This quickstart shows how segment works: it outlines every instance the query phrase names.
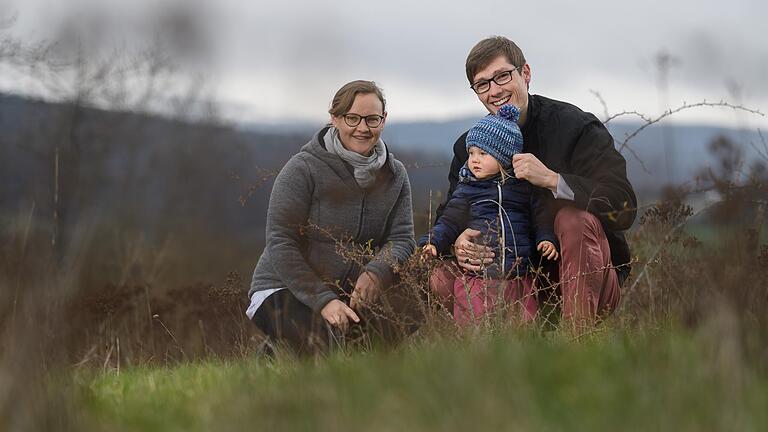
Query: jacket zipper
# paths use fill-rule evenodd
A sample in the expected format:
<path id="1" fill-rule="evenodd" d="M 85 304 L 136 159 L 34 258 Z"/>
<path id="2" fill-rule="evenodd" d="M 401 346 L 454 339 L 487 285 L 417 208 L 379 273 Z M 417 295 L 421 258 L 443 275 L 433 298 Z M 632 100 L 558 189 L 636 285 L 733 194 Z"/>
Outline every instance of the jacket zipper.
<path id="1" fill-rule="evenodd" d="M 360 209 L 357 232 L 353 240 L 353 241 L 358 242 L 362 230 L 363 214 L 364 213 L 367 191 L 363 189 L 363 194 Z M 346 283 L 355 265 L 353 260 L 349 265 L 349 266 L 341 282 L 342 286 Z M 354 286 L 351 287 L 354 289 Z"/>
<path id="2" fill-rule="evenodd" d="M 501 238 L 501 273 L 504 274 L 506 273 L 506 237 L 504 219 L 502 212 L 503 209 L 502 204 L 503 200 L 501 183 L 497 183 L 498 197 L 498 215 L 500 224 Z"/>

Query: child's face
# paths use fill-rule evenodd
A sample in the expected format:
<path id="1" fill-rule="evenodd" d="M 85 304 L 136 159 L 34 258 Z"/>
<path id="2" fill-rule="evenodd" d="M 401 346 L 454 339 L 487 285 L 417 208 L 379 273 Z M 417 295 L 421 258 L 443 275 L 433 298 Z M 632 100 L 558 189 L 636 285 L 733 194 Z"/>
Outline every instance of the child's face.
<path id="1" fill-rule="evenodd" d="M 494 157 L 477 147 L 469 147 L 468 154 L 469 152 L 468 167 L 474 176 L 479 179 L 483 179 L 491 177 L 499 173 L 500 171 L 500 166 L 498 162 Z"/>

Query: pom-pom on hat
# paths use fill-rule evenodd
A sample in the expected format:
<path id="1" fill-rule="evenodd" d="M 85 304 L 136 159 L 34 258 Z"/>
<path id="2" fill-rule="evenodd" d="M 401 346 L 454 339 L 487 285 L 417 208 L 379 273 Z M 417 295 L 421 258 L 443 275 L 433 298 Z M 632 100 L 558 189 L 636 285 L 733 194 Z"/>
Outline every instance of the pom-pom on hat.
<path id="1" fill-rule="evenodd" d="M 496 115 L 489 115 L 481 119 L 469 130 L 466 140 L 466 148 L 477 147 L 494 157 L 505 169 L 510 167 L 513 155 L 521 152 L 523 147 L 523 139 L 521 131 L 517 123 L 520 113 L 518 108 L 509 104 L 501 107 Z"/>

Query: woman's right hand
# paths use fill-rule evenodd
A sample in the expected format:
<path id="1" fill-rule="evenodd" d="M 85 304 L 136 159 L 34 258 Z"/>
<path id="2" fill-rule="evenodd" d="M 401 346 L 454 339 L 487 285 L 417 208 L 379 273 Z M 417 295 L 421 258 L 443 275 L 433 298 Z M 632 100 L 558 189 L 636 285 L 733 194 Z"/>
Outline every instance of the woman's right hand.
<path id="1" fill-rule="evenodd" d="M 456 256 L 458 265 L 468 271 L 479 271 L 486 266 L 492 263 L 495 255 L 492 249 L 486 246 L 480 245 L 473 242 L 476 238 L 480 236 L 481 232 L 473 229 L 467 228 L 459 236 L 454 244 L 454 253 Z"/>
<path id="2" fill-rule="evenodd" d="M 350 319 L 356 323 L 360 323 L 360 319 L 353 309 L 352 309 L 343 302 L 337 299 L 332 300 L 323 307 L 321 311 L 321 316 L 331 325 L 340 329 L 344 333 L 346 333 L 349 327 L 349 321 Z"/>
<path id="3" fill-rule="evenodd" d="M 431 244 L 425 244 L 422 249 L 422 253 L 425 255 L 430 255 L 433 257 L 437 257 L 437 251 L 436 246 L 435 246 Z"/>

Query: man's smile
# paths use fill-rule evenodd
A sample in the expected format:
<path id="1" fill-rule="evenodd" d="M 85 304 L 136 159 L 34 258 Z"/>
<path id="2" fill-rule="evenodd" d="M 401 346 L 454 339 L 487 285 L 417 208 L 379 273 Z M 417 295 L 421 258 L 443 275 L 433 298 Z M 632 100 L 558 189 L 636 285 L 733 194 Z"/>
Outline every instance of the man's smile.
<path id="1" fill-rule="evenodd" d="M 511 96 L 508 96 L 495 102 L 492 102 L 493 105 L 497 107 L 500 107 L 509 101 L 510 97 Z"/>

